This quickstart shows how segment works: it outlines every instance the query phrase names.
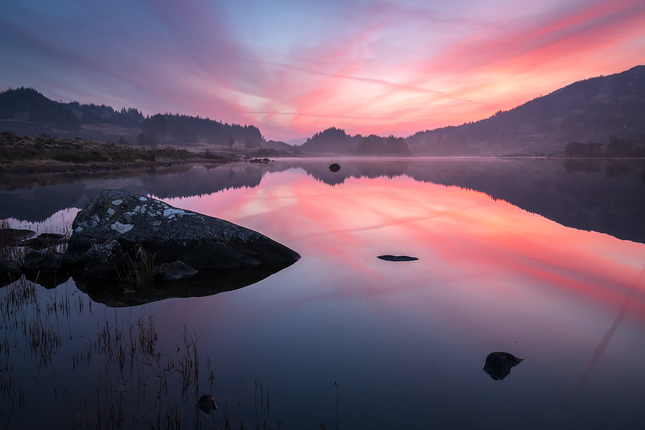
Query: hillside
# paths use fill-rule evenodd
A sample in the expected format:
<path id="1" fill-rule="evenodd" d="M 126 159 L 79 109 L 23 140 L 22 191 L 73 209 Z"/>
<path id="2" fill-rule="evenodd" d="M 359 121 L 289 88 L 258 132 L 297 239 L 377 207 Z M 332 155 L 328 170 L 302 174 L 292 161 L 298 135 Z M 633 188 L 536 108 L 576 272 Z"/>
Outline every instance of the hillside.
<path id="1" fill-rule="evenodd" d="M 595 144 L 610 149 L 594 150 L 598 154 L 609 154 L 615 152 L 607 143 L 612 139 L 621 139 L 638 145 L 645 134 L 645 66 L 638 66 L 621 73 L 579 81 L 507 111 L 500 111 L 489 118 L 465 124 L 418 132 L 400 141 L 393 137 L 349 135 L 343 130 L 333 127 L 315 134 L 300 146 L 295 147 L 282 142 L 266 141 L 258 128 L 252 125 L 227 124 L 206 118 L 165 113 L 145 117 L 135 108 L 116 110 L 104 105 L 55 102 L 31 88 L 10 89 L 0 93 L 0 131 L 10 131 L 18 135 L 38 136 L 43 133 L 53 137 L 72 138 L 79 137 L 90 140 L 153 147 L 160 144 L 191 147 L 199 145 L 212 145 L 244 151 L 275 151 L 283 154 L 306 153 L 313 154 L 446 156 L 527 155 L 564 154 L 569 142 Z M 588 149 L 565 152 L 572 154 L 592 151 Z"/>
<path id="2" fill-rule="evenodd" d="M 118 111 L 106 105 L 82 104 L 77 102 L 65 103 L 52 101 L 31 87 L 6 90 L 0 94 L 0 132 L 6 131 L 19 135 L 67 138 L 80 138 L 102 142 L 118 142 L 124 144 L 153 147 L 159 145 L 192 146 L 206 144 L 248 150 L 273 149 L 277 151 L 289 151 L 294 147 L 280 142 L 266 142 L 259 129 L 252 125 L 227 124 L 207 118 L 165 113 L 145 117 L 137 108 L 124 108 Z"/>
<path id="3" fill-rule="evenodd" d="M 505 112 L 499 112 L 487 119 L 454 127 L 449 127 L 419 132 L 405 139 L 413 153 L 431 155 L 494 155 L 522 153 L 532 155 L 541 153 L 548 154 L 564 151 L 566 144 L 572 141 L 586 143 L 609 141 L 610 136 L 616 136 L 623 139 L 638 138 L 645 135 L 645 66 L 637 66 L 627 71 L 609 76 L 593 78 L 577 82 Z"/>

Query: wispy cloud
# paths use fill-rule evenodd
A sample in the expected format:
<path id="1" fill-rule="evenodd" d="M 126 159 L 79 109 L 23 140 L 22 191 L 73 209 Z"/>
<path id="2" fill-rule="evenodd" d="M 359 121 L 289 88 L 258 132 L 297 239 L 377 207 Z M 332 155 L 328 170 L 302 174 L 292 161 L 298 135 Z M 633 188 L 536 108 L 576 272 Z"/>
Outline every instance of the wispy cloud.
<path id="1" fill-rule="evenodd" d="M 507 109 L 571 82 L 593 76 L 618 72 L 645 62 L 645 3 L 635 0 L 561 1 L 519 6 L 505 0 L 466 3 L 369 1 L 295 2 L 284 0 L 268 4 L 252 0 L 239 2 L 194 0 L 180 3 L 163 1 L 93 3 L 65 1 L 55 3 L 7 1 L 0 19 L 0 48 L 6 57 L 0 66 L 0 87 L 31 85 L 52 98 L 138 107 L 149 113 L 168 111 L 197 114 L 228 122 L 257 124 L 267 137 L 286 139 L 312 133 L 333 125 L 345 128 L 349 132 L 411 134 L 415 131 L 484 118 L 499 109 Z"/>

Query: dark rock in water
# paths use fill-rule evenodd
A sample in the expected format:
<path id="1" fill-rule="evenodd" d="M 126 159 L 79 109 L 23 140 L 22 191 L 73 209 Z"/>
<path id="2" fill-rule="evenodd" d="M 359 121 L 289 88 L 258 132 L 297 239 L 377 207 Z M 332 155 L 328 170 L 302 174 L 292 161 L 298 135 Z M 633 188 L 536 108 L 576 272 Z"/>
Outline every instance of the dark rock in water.
<path id="1" fill-rule="evenodd" d="M 19 279 L 22 275 L 22 269 L 20 263 L 12 260 L 0 260 L 0 286 L 4 286 L 9 284 Z"/>
<path id="2" fill-rule="evenodd" d="M 197 274 L 199 272 L 181 261 L 176 261 L 171 263 L 164 263 L 155 267 L 155 280 L 164 283 L 174 282 L 187 279 Z"/>
<path id="3" fill-rule="evenodd" d="M 339 171 L 340 169 L 340 165 L 336 163 L 334 163 L 330 165 L 329 168 L 330 171 L 335 173 Z"/>
<path id="4" fill-rule="evenodd" d="M 67 239 L 62 234 L 48 233 L 44 233 L 36 237 L 31 239 L 25 240 L 19 243 L 20 246 L 28 246 L 35 249 L 43 249 L 51 246 L 60 244 L 67 243 Z"/>
<path id="5" fill-rule="evenodd" d="M 137 244 L 149 255 L 154 255 L 155 264 L 160 264 L 181 261 L 198 271 L 236 269 L 265 264 L 290 265 L 300 258 L 299 254 L 259 233 L 220 219 L 173 207 L 161 201 L 122 190 L 106 190 L 90 202 L 77 215 L 73 223 L 73 233 L 70 239 L 67 253 L 85 263 L 86 268 L 97 260 L 87 258 L 87 254 L 92 247 L 114 241 L 118 242 L 122 251 L 130 255 Z"/>
<path id="6" fill-rule="evenodd" d="M 72 256 L 48 250 L 41 250 L 39 251 L 33 251 L 25 255 L 23 263 L 23 271 L 28 272 L 53 273 L 65 269 L 71 268 L 78 264 L 78 260 Z"/>
<path id="7" fill-rule="evenodd" d="M 382 260 L 389 261 L 399 262 L 410 261 L 415 261 L 419 259 L 416 257 L 404 256 L 384 255 L 383 255 L 376 257 Z"/>
<path id="8" fill-rule="evenodd" d="M 510 374 L 511 368 L 514 367 L 524 360 L 523 358 L 519 358 L 509 353 L 503 352 L 494 352 L 487 355 L 483 370 L 495 380 L 501 380 Z"/>
<path id="9" fill-rule="evenodd" d="M 200 398 L 196 406 L 202 411 L 205 413 L 209 413 L 213 411 L 213 410 L 217 410 L 218 408 L 214 400 L 213 396 L 212 396 L 208 394 L 203 394 Z"/>
<path id="10" fill-rule="evenodd" d="M 97 243 L 92 245 L 83 256 L 84 266 L 83 275 L 87 277 L 96 278 L 113 278 L 118 276 L 117 269 L 125 266 L 128 258 L 117 240 L 111 240 L 104 243 Z"/>
<path id="11" fill-rule="evenodd" d="M 13 246 L 23 240 L 36 235 L 36 233 L 30 230 L 18 229 L 10 229 L 0 229 L 0 244 L 4 246 Z"/>

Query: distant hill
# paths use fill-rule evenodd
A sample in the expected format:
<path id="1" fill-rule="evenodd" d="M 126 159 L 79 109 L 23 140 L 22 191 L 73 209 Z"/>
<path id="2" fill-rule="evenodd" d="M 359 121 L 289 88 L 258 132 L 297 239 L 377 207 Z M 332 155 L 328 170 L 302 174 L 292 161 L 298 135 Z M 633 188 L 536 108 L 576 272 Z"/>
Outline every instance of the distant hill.
<path id="1" fill-rule="evenodd" d="M 344 130 L 332 127 L 317 133 L 307 139 L 303 144 L 299 146 L 299 150 L 305 152 L 348 154 L 353 153 L 361 141 L 361 137 L 357 135 L 353 137 L 347 134 Z"/>
<path id="2" fill-rule="evenodd" d="M 414 154 L 441 155 L 520 154 L 534 155 L 542 153 L 547 154 L 564 151 L 566 144 L 571 141 L 586 143 L 598 142 L 607 143 L 611 135 L 623 139 L 638 138 L 645 135 L 645 66 L 637 66 L 627 71 L 609 76 L 593 78 L 574 83 L 545 96 L 537 98 L 511 110 L 497 113 L 489 118 L 455 127 L 449 127 L 419 132 L 405 139 Z"/>
<path id="3" fill-rule="evenodd" d="M 418 132 L 406 138 L 404 142 L 391 140 L 377 136 L 350 136 L 344 130 L 333 127 L 315 134 L 297 148 L 282 142 L 266 141 L 258 128 L 252 125 L 225 124 L 211 119 L 166 113 L 145 117 L 137 109 L 131 108 L 116 111 L 112 107 L 52 101 L 32 88 L 11 89 L 0 93 L 0 131 L 10 131 L 20 135 L 36 135 L 43 133 L 57 137 L 80 137 L 94 140 L 137 144 L 164 143 L 182 145 L 204 143 L 256 150 L 273 150 L 286 152 L 374 155 L 416 155 L 445 156 L 490 155 L 542 155 L 572 153 L 614 154 L 617 149 L 629 146 L 629 153 L 640 154 L 640 143 L 645 136 L 645 66 L 637 66 L 627 71 L 609 76 L 593 78 L 577 82 L 505 112 L 500 111 L 489 118 L 465 124 Z M 593 150 L 579 144 L 595 144 Z M 615 144 L 620 140 L 629 144 Z M 572 141 L 577 145 L 567 147 Z"/>
<path id="4" fill-rule="evenodd" d="M 366 136 L 357 135 L 353 136 L 348 135 L 344 130 L 333 127 L 317 133 L 297 148 L 303 152 L 316 153 L 327 153 L 348 155 L 371 156 L 407 156 L 411 155 L 408 145 L 403 138 L 397 138 L 393 136 L 386 137 L 382 137 L 374 135 Z"/>
<path id="5" fill-rule="evenodd" d="M 162 144 L 189 145 L 202 142 L 211 144 L 250 149 L 274 149 L 278 151 L 288 151 L 294 148 L 282 142 L 266 142 L 259 129 L 252 125 L 228 124 L 206 118 L 166 113 L 144 117 L 137 108 L 124 108 L 118 111 L 106 105 L 82 104 L 78 102 L 65 103 L 52 101 L 31 87 L 6 90 L 0 94 L 0 131 L 9 131 L 19 135 L 28 135 L 35 136 L 43 133 L 56 137 L 80 137 L 97 141 L 126 143 L 134 145 L 153 145 Z"/>
<path id="6" fill-rule="evenodd" d="M 51 100 L 32 88 L 21 88 L 17 89 L 10 89 L 0 93 L 0 119 L 4 128 L 12 126 L 32 128 L 44 130 L 81 131 L 83 124 L 94 124 L 105 123 L 125 127 L 139 127 L 144 120 L 143 115 L 136 109 L 123 109 L 119 112 L 105 105 L 98 106 L 91 104 L 82 105 L 77 102 L 67 103 L 56 102 Z"/>

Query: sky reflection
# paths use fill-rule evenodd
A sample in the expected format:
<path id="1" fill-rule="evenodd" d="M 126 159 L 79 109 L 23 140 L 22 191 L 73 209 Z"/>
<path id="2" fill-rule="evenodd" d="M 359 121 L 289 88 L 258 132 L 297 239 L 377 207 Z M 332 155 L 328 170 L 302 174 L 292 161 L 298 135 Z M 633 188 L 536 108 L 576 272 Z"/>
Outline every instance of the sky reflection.
<path id="1" fill-rule="evenodd" d="M 507 296 L 521 294 L 517 289 L 508 289 L 506 285 L 516 283 L 545 290 L 551 289 L 613 308 L 619 307 L 645 264 L 645 247 L 641 244 L 619 240 L 607 235 L 563 227 L 538 215 L 529 213 L 503 201 L 495 201 L 485 194 L 459 188 L 417 182 L 407 177 L 367 179 L 350 178 L 343 184 L 332 187 L 314 180 L 298 171 L 266 173 L 261 187 L 239 189 L 197 198 L 167 200 L 170 204 L 232 221 L 264 233 L 298 251 L 315 265 L 350 265 L 357 276 L 377 279 L 395 272 L 411 277 L 405 288 L 423 288 L 431 281 L 477 283 L 464 288 Z M 385 263 L 375 258 L 383 254 L 419 256 L 419 263 Z M 645 316 L 645 294 L 636 291 L 632 309 Z M 387 293 L 387 286 L 375 284 L 368 287 L 370 294 Z M 427 282 L 411 282 L 421 278 Z"/>
<path id="2" fill-rule="evenodd" d="M 216 216 L 259 231 L 302 254 L 301 261 L 245 288 L 204 297 L 172 298 L 129 308 L 110 309 L 97 302 L 60 326 L 80 349 L 108 319 L 135 322 L 141 314 L 154 318 L 158 348 L 175 357 L 184 331 L 199 339 L 200 393 L 212 392 L 218 405 L 228 404 L 233 415 L 253 424 L 254 380 L 271 389 L 272 418 L 281 419 L 284 428 L 333 428 L 336 416 L 336 380 L 339 394 L 340 428 L 428 428 L 428 422 L 441 428 L 638 428 L 643 421 L 645 297 L 645 245 L 598 233 L 568 228 L 482 192 L 430 182 L 426 177 L 449 178 L 444 163 L 420 162 L 412 166 L 418 176 L 364 177 L 364 172 L 386 172 L 389 160 L 343 161 L 343 177 L 329 173 L 327 160 L 313 159 L 303 168 L 283 168 L 288 159 L 268 164 L 265 170 L 240 164 L 208 171 L 191 169 L 190 175 L 145 176 L 138 182 L 95 182 L 79 184 L 88 196 L 109 185 L 176 196 L 182 192 L 195 196 L 165 199 L 174 206 Z M 489 175 L 509 163 L 493 162 L 482 175 L 471 175 L 458 164 L 466 179 L 452 182 L 467 187 L 489 178 L 491 183 L 522 183 L 517 177 L 554 178 L 558 173 L 545 163 L 533 170 L 525 162 L 511 164 L 517 175 Z M 68 396 L 51 397 L 70 365 L 68 344 L 60 348 L 55 374 L 27 392 L 36 391 L 63 422 Z M 494 381 L 481 369 L 488 354 L 501 350 L 526 359 L 502 381 Z M 505 195 L 526 196 L 525 207 L 549 206 L 595 208 L 568 202 L 570 195 L 539 194 L 540 186 L 514 188 Z M 88 298 L 71 280 L 53 290 L 40 289 L 41 301 L 60 300 L 69 292 L 74 303 Z M 94 357 L 94 373 L 69 375 L 89 385 L 104 369 L 103 357 Z M 418 262 L 387 262 L 376 257 L 385 254 L 418 256 Z M 86 386 L 69 390 L 69 405 L 82 404 Z M 30 195 L 66 195 L 69 188 L 43 189 Z M 576 190 L 600 190 L 603 181 L 582 183 Z M 185 414 L 195 413 L 193 401 L 180 405 Z M 577 183 L 568 176 L 547 188 Z M 21 384 L 38 371 L 24 368 Z M 216 378 L 212 386 L 204 377 L 212 370 Z M 27 408 L 22 408 L 22 421 L 32 420 Z M 133 392 L 125 405 L 138 403 Z M 155 182 L 157 189 L 139 185 Z"/>
<path id="3" fill-rule="evenodd" d="M 645 380 L 641 364 L 645 349 L 640 347 L 645 314 L 642 271 L 645 260 L 645 244 L 619 240 L 609 235 L 568 228 L 480 192 L 414 180 L 410 177 L 348 178 L 342 183 L 330 186 L 297 169 L 265 174 L 259 187 L 235 189 L 196 198 L 166 200 L 173 205 L 223 218 L 259 231 L 301 253 L 302 260 L 256 284 L 208 299 L 159 304 L 195 324 L 212 328 L 204 340 L 227 352 L 218 358 L 219 366 L 236 368 L 274 383 L 290 401 L 293 420 L 302 424 L 320 414 L 320 403 L 334 397 L 323 389 L 334 380 L 342 382 L 343 422 L 350 427 L 393 428 L 404 423 L 411 428 L 433 419 L 456 428 L 487 428 L 510 424 L 525 428 L 584 422 L 591 427 L 612 422 L 633 423 L 637 414 L 632 404 Z M 493 351 L 506 351 L 526 359 L 500 386 L 481 370 L 486 356 Z M 418 256 L 419 261 L 395 263 L 377 259 L 382 254 Z M 466 406 L 473 414 L 462 415 Z"/>

